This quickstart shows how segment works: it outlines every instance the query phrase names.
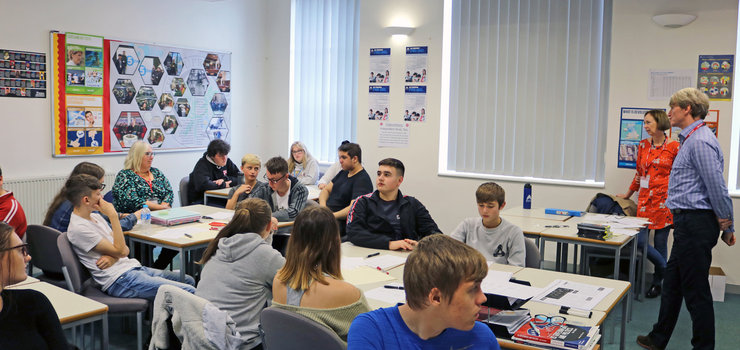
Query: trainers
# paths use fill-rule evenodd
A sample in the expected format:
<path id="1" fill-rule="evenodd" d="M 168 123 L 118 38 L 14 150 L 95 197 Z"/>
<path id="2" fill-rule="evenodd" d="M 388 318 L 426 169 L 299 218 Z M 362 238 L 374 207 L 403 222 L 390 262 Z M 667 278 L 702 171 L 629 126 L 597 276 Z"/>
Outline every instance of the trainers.
<path id="1" fill-rule="evenodd" d="M 646 349 L 653 350 L 663 350 L 665 349 L 656 345 L 655 345 L 649 336 L 645 336 L 639 335 L 641 336 L 638 336 L 636 341 L 638 345 Z"/>
<path id="2" fill-rule="evenodd" d="M 661 295 L 661 286 L 659 285 L 653 285 L 646 293 L 646 297 L 649 298 L 655 298 Z"/>

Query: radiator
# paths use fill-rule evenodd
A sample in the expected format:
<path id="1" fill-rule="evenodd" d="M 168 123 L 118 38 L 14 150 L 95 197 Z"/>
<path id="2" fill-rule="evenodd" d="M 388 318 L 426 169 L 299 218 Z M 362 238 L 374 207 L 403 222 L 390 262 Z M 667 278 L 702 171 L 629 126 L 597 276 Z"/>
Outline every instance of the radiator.
<path id="1" fill-rule="evenodd" d="M 12 191 L 14 196 L 20 203 L 24 210 L 28 224 L 42 224 L 48 208 L 52 200 L 64 185 L 68 177 L 68 175 L 23 179 L 9 179 L 4 182 L 3 188 L 8 191 Z M 116 177 L 116 173 L 105 174 L 104 181 L 107 187 L 103 192 L 108 192 L 112 186 Z"/>

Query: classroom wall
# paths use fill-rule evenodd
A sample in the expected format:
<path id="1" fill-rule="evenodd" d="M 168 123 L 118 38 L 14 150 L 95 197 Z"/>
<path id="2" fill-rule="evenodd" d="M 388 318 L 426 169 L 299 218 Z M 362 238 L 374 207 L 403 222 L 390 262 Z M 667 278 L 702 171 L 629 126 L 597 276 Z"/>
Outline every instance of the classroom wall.
<path id="1" fill-rule="evenodd" d="M 363 147 L 363 162 L 370 173 L 375 173 L 379 159 L 392 156 L 401 159 L 406 164 L 406 176 L 401 188 L 404 193 L 415 196 L 425 204 L 443 231 L 450 232 L 465 217 L 477 215 L 473 191 L 485 180 L 438 177 L 439 112 L 442 41 L 443 0 L 362 0 L 361 12 L 358 115 L 358 141 Z M 649 69 L 697 69 L 698 54 L 733 54 L 735 49 L 738 1 L 722 0 L 706 2 L 660 0 L 656 1 L 630 0 L 614 1 L 608 106 L 605 188 L 599 189 L 569 186 L 533 184 L 533 206 L 583 209 L 596 192 L 621 193 L 626 191 L 635 171 L 616 168 L 620 107 L 667 107 L 667 101 L 651 101 L 646 98 Z M 429 45 L 429 56 L 427 106 L 427 122 L 411 124 L 410 144 L 408 148 L 377 148 L 378 122 L 367 120 L 367 83 L 369 48 L 374 47 L 392 47 L 392 67 L 397 73 L 405 67 L 405 49 L 406 45 Z M 714 250 L 714 265 L 721 266 L 728 275 L 728 284 L 740 284 L 740 271 L 734 268 L 740 261 L 738 247 L 730 248 L 720 242 Z M 731 102 L 712 102 L 711 108 L 720 110 L 720 142 L 725 154 L 725 166 L 729 164 L 730 129 L 732 113 Z M 697 20 L 684 28 L 670 29 L 660 27 L 650 20 L 654 15 L 675 12 L 690 13 L 698 16 Z M 521 207 L 523 183 L 498 181 L 507 192 L 507 205 Z M 395 41 L 381 30 L 390 25 L 410 25 L 417 29 L 404 41 Z M 403 83 L 392 78 L 391 89 L 391 113 L 399 113 L 403 107 Z M 733 199 L 736 219 L 740 220 L 740 201 Z M 549 253 L 547 259 L 555 259 Z"/>
<path id="2" fill-rule="evenodd" d="M 285 50 L 280 50 L 270 38 L 270 33 L 289 33 L 290 1 L 251 0 L 247 1 L 231 0 L 214 2 L 201 0 L 130 0 L 123 2 L 71 0 L 30 0 L 25 2 L 0 0 L 0 11 L 4 14 L 0 25 L 0 48 L 50 53 L 49 31 L 55 30 L 102 35 L 106 37 L 187 47 L 228 51 L 232 52 L 232 121 L 231 130 L 232 158 L 238 161 L 247 150 L 257 153 L 282 139 L 281 145 L 287 144 L 287 127 L 284 132 L 266 117 L 266 95 L 275 93 L 277 79 L 284 81 L 283 90 L 287 92 L 289 34 L 286 40 L 280 37 Z M 116 172 L 122 168 L 125 155 L 52 158 L 50 99 L 1 98 L 0 103 L 2 120 L 0 165 L 6 178 L 11 179 L 67 174 L 81 160 L 97 162 L 109 172 Z M 203 151 L 187 151 L 171 153 L 157 153 L 153 166 L 163 170 L 175 189 L 180 178 L 188 174 Z M 276 10 L 284 20 L 267 20 Z M 282 56 L 273 61 L 270 56 L 273 52 Z"/>

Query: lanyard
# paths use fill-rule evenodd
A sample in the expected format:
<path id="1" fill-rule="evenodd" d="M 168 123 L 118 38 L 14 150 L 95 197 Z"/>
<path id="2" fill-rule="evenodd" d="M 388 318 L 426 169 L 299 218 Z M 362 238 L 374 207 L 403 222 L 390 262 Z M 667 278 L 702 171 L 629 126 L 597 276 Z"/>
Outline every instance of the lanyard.
<path id="1" fill-rule="evenodd" d="M 649 157 L 652 152 L 653 144 L 651 139 L 651 147 L 649 148 L 647 153 L 645 157 L 646 161 L 643 169 L 644 171 L 644 175 L 646 175 L 648 171 L 649 164 L 653 162 L 654 160 L 658 158 L 664 149 L 668 139 L 666 138 L 660 148 L 655 149 L 661 151 L 656 155 L 658 156 L 654 157 L 651 161 Z"/>
<path id="2" fill-rule="evenodd" d="M 146 182 L 150 189 L 150 193 L 154 194 L 153 193 L 153 180 L 151 181 L 148 180 L 139 174 L 139 173 L 135 173 Z"/>
<path id="3" fill-rule="evenodd" d="M 701 127 L 706 125 L 705 121 L 704 123 L 703 121 L 702 123 L 693 128 L 689 133 L 684 139 L 682 143 L 686 141 L 693 133 Z"/>

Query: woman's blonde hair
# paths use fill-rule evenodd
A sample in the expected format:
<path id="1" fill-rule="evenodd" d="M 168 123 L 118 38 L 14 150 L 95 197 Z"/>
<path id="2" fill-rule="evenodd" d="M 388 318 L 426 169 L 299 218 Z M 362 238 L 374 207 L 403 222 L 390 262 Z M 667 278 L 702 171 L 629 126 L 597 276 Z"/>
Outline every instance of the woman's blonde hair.
<path id="1" fill-rule="evenodd" d="M 342 279 L 341 270 L 341 253 L 340 249 L 341 243 L 338 224 L 332 213 L 328 208 L 319 206 L 311 206 L 301 211 L 296 218 L 286 252 L 286 259 L 284 267 L 277 272 L 277 279 L 292 289 L 301 290 L 307 290 L 313 281 L 327 285 L 326 274 L 337 279 Z"/>
<path id="2" fill-rule="evenodd" d="M 140 170 L 141 165 L 143 156 L 147 152 L 148 144 L 144 141 L 136 141 L 131 147 L 124 162 L 123 170 L 132 170 L 136 172 Z"/>
<path id="3" fill-rule="evenodd" d="M 214 240 L 211 241 L 204 252 L 201 260 L 196 263 L 200 264 L 204 264 L 216 253 L 220 240 L 241 233 L 254 233 L 261 234 L 271 222 L 272 213 L 270 208 L 266 201 L 258 198 L 248 198 L 237 203 L 232 219 L 227 225 L 223 227 Z"/>
<path id="4" fill-rule="evenodd" d="M 297 146 L 299 148 L 304 151 L 304 160 L 300 163 L 305 165 L 309 163 L 313 158 L 309 151 L 307 149 L 304 143 L 300 141 L 295 141 L 290 147 L 290 156 L 288 159 L 288 173 L 291 174 L 294 170 L 297 162 L 295 160 L 292 153 L 293 147 Z"/>

